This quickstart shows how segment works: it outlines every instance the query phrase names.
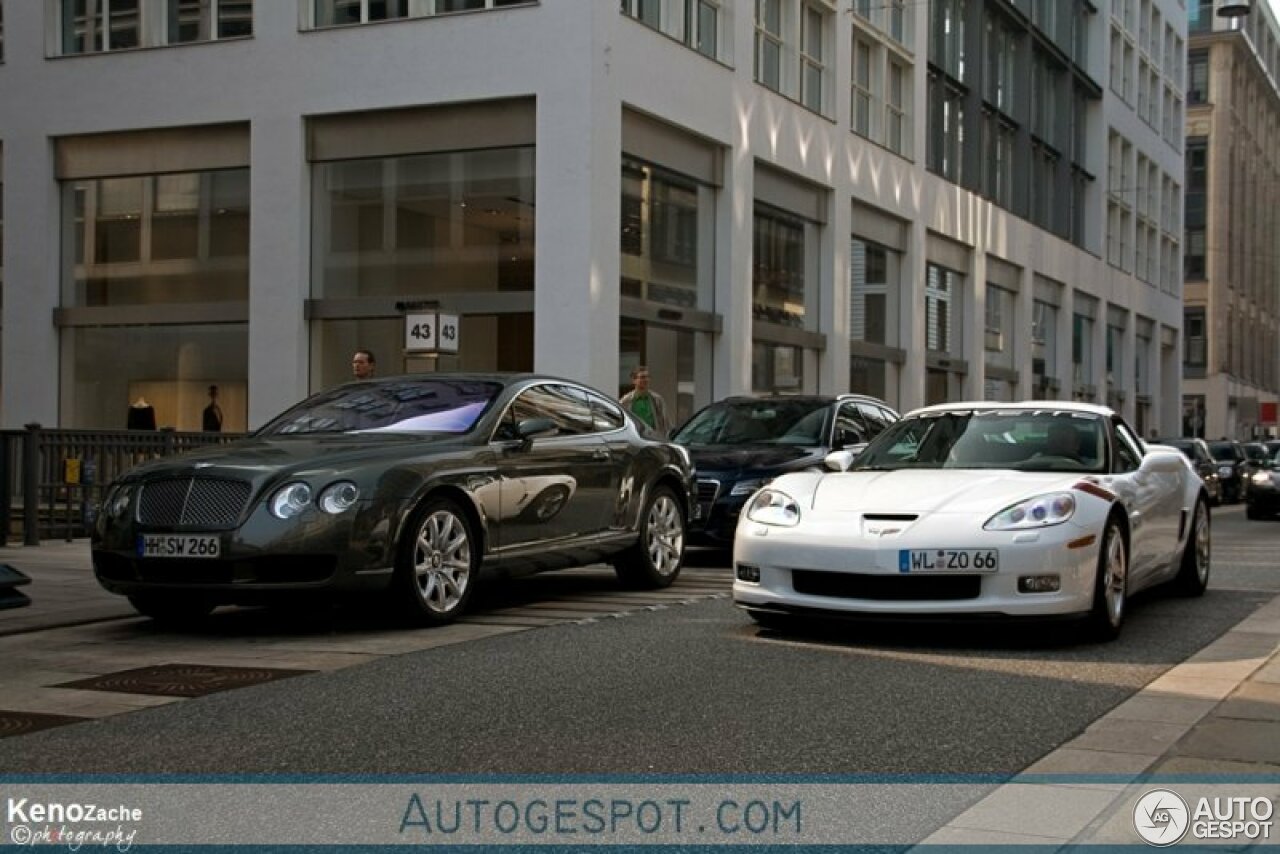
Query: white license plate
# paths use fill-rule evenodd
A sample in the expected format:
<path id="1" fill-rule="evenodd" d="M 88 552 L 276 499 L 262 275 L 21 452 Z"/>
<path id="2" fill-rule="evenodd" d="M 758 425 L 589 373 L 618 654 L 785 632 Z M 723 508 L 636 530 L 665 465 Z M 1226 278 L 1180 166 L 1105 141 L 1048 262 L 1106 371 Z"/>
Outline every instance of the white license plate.
<path id="1" fill-rule="evenodd" d="M 907 550 L 899 550 L 899 573 L 983 573 L 996 572 L 998 568 L 998 549 L 937 549 Z"/>
<path id="2" fill-rule="evenodd" d="M 220 554 L 220 540 L 218 536 L 200 535 L 139 535 L 137 542 L 137 556 L 143 558 L 218 558 Z"/>

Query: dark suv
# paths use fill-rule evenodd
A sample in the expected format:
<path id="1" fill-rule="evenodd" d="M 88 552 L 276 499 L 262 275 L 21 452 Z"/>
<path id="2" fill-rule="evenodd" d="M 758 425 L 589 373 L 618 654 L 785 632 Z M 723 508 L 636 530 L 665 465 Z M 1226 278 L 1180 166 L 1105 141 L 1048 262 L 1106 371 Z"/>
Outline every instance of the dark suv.
<path id="1" fill-rule="evenodd" d="M 787 472 L 820 466 L 825 455 L 834 450 L 847 449 L 858 451 L 899 417 L 897 412 L 879 399 L 853 394 L 836 396 L 773 396 L 728 398 L 699 410 L 671 439 L 688 448 L 694 463 L 700 518 L 689 530 L 690 543 L 731 547 L 740 511 L 751 494 L 777 476 Z"/>
<path id="2" fill-rule="evenodd" d="M 1247 473 L 1247 458 L 1239 442 L 1225 439 L 1207 442 L 1210 452 L 1218 466 L 1218 472 L 1223 488 L 1223 502 L 1237 502 L 1244 498 Z"/>

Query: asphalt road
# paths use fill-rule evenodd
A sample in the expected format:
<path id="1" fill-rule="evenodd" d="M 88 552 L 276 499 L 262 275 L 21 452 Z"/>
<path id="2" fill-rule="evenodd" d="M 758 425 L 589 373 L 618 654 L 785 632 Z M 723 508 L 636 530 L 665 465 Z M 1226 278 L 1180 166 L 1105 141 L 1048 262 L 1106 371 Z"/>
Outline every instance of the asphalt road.
<path id="1" fill-rule="evenodd" d="M 392 657 L 330 673 L 310 675 L 0 741 L 0 767 L 11 773 L 577 774 L 1013 774 L 1085 729 L 1091 722 L 1173 665 L 1193 654 L 1280 591 L 1280 566 L 1274 547 L 1280 523 L 1246 522 L 1239 506 L 1215 513 L 1214 569 L 1208 594 L 1190 601 L 1158 593 L 1138 598 L 1119 642 L 1081 645 L 1067 629 L 1055 626 L 922 628 L 898 625 L 790 637 L 760 631 L 726 600 L 703 601 L 584 624 L 555 626 Z M 564 587 L 552 575 L 525 580 L 509 596 L 536 599 L 540 583 Z"/>

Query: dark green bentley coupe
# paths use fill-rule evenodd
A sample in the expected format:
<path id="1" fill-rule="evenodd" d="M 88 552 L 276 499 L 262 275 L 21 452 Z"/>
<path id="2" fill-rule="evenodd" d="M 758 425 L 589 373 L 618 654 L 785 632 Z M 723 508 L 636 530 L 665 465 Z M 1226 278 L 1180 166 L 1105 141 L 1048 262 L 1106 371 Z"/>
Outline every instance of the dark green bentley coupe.
<path id="1" fill-rule="evenodd" d="M 179 620 L 206 614 L 218 604 L 252 604 L 302 592 L 388 591 L 426 624 L 448 623 L 465 610 L 481 568 L 514 575 L 605 561 L 613 564 L 623 584 L 659 588 L 673 583 L 682 567 L 687 517 L 693 507 L 690 461 L 682 447 L 644 438 L 633 420 L 611 398 L 576 382 L 538 375 L 428 374 L 355 382 L 314 395 L 280 415 L 245 440 L 143 464 L 110 486 L 91 538 L 95 575 L 105 589 L 127 596 L 139 612 L 160 619 Z"/>

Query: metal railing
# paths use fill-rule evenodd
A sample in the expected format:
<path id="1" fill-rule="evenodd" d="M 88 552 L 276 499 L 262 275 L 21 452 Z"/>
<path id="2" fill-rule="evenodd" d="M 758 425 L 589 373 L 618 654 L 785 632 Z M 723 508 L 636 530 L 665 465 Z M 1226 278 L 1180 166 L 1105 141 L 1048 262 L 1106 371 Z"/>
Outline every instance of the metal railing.
<path id="1" fill-rule="evenodd" d="M 109 484 L 139 463 L 208 445 L 224 443 L 242 438 L 243 434 L 172 431 L 46 429 L 37 424 L 27 424 L 25 430 L 0 430 L 0 546 L 8 544 L 16 529 L 25 545 L 39 545 L 41 539 L 62 537 L 68 540 L 89 535 L 100 503 Z"/>

